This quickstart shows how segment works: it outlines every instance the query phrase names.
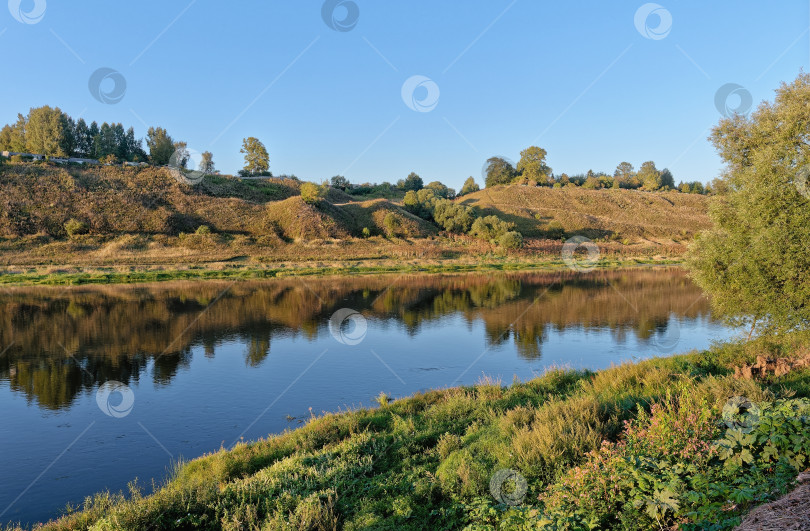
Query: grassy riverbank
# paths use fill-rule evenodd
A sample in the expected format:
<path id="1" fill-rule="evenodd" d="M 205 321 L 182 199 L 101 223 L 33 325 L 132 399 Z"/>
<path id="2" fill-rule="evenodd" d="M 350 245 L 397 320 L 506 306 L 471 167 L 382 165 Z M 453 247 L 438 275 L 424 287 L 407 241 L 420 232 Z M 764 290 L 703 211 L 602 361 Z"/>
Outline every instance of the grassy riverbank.
<path id="1" fill-rule="evenodd" d="M 180 280 L 247 280 L 309 276 L 429 273 L 453 273 L 495 271 L 549 271 L 569 269 L 569 265 L 559 258 L 547 257 L 533 260 L 514 258 L 504 258 L 499 260 L 463 261 L 446 260 L 442 261 L 420 260 L 402 262 L 388 261 L 375 264 L 351 263 L 338 263 L 313 266 L 308 264 L 290 263 L 282 267 L 270 265 L 264 267 L 215 264 L 211 266 L 199 265 L 175 269 L 171 267 L 146 268 L 124 267 L 86 267 L 51 269 L 31 268 L 26 270 L 0 271 L 0 286 L 113 284 L 153 282 Z M 658 265 L 677 265 L 682 262 L 676 258 L 641 258 L 602 259 L 597 262 L 579 264 L 588 269 L 614 269 L 637 266 Z"/>
<path id="2" fill-rule="evenodd" d="M 495 529 L 582 529 L 587 527 L 637 529 L 683 524 L 685 528 L 727 529 L 739 522 L 742 514 L 790 489 L 797 472 L 807 467 L 810 444 L 804 435 L 810 426 L 810 368 L 806 364 L 780 376 L 767 375 L 755 380 L 734 378 L 734 367 L 763 355 L 805 360 L 810 336 L 721 344 L 710 350 L 620 366 L 599 372 L 556 370 L 525 383 L 482 382 L 475 386 L 431 391 L 392 401 L 380 396 L 380 407 L 312 417 L 304 427 L 260 441 L 240 444 L 179 466 L 172 479 L 152 495 L 144 496 L 134 484 L 128 495 L 101 494 L 89 499 L 81 510 L 47 525 L 46 529 L 336 529 Z M 745 396 L 761 408 L 757 424 L 745 424 L 750 417 L 734 416 L 744 429 L 731 429 L 721 421 L 721 410 L 732 396 Z M 523 496 L 520 480 L 491 481 L 503 469 L 515 470 L 526 482 Z M 496 502 L 493 492 L 504 501 L 517 500 L 517 505 Z"/>

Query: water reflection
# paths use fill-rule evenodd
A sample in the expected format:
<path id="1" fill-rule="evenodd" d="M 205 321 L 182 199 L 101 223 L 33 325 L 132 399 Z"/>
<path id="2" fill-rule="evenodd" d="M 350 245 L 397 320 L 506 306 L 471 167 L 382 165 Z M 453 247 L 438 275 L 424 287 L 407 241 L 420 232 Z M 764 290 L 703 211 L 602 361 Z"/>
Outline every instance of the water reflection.
<path id="1" fill-rule="evenodd" d="M 290 279 L 261 282 L 224 283 L 220 282 L 64 288 L 19 288 L 0 293 L 0 348 L 11 345 L 0 358 L 0 382 L 7 381 L 11 389 L 48 410 L 67 409 L 78 395 L 109 379 L 127 383 L 150 377 L 157 386 L 166 385 L 191 361 L 192 346 L 201 345 L 207 357 L 215 357 L 218 345 L 233 339 L 245 345 L 244 364 L 258 368 L 270 355 L 274 337 L 303 337 L 312 342 L 327 332 L 328 317 L 340 307 L 359 310 L 373 326 L 397 325 L 413 336 L 426 325 L 450 315 L 462 315 L 467 324 L 482 320 L 490 347 L 513 341 L 520 357 L 539 359 L 549 329 L 609 329 L 617 342 L 623 342 L 628 334 L 662 347 L 677 342 L 677 330 L 667 330 L 671 314 L 689 319 L 709 313 L 707 301 L 679 268 L 662 273 L 661 269 L 580 273 L 426 275 Z M 148 361 L 153 361 L 151 373 L 147 374 Z"/>

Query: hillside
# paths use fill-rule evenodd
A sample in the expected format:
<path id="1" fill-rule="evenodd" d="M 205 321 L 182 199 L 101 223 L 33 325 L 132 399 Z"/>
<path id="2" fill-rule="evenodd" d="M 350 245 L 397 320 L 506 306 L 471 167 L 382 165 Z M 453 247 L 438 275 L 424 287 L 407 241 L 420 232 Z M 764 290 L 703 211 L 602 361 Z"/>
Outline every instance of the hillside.
<path id="1" fill-rule="evenodd" d="M 475 207 L 479 215 L 493 214 L 515 224 L 524 237 L 523 248 L 504 250 L 494 243 L 467 235 L 443 233 L 435 224 L 416 216 L 388 198 L 358 200 L 338 189 L 328 188 L 325 199 L 313 205 L 302 201 L 299 181 L 292 179 L 245 179 L 211 175 L 195 186 L 177 182 L 165 168 L 90 167 L 11 163 L 0 166 L 0 267 L 11 283 L 21 272 L 38 277 L 73 273 L 106 275 L 112 272 L 183 270 L 204 268 L 210 271 L 265 268 L 359 268 L 384 271 L 416 267 L 476 267 L 486 262 L 501 268 L 506 259 L 530 268 L 542 262 L 559 262 L 564 239 L 579 234 L 592 238 L 599 246 L 602 259 L 620 262 L 679 259 L 695 232 L 709 226 L 706 197 L 679 193 L 540 188 L 515 185 L 494 187 L 454 200 Z"/>
<path id="2" fill-rule="evenodd" d="M 392 235 L 419 237 L 437 234 L 433 225 L 410 214 L 384 199 L 350 204 L 351 197 L 338 190 L 330 189 L 324 202 L 316 206 L 306 204 L 301 200 L 298 181 L 289 180 L 246 180 L 213 176 L 206 177 L 200 185 L 194 187 L 177 182 L 165 169 L 105 167 L 88 169 L 47 165 L 12 165 L 0 167 L 0 237 L 13 238 L 40 234 L 59 239 L 67 236 L 65 223 L 72 218 L 84 223 L 88 233 L 114 235 L 124 233 L 176 235 L 182 232 L 192 232 L 204 224 L 217 233 L 265 236 L 274 234 L 286 241 L 358 237 L 366 227 L 372 235 L 393 232 L 384 226 L 385 215 L 389 213 L 398 221 Z"/>
<path id="3" fill-rule="evenodd" d="M 554 229 L 557 222 L 567 234 L 579 234 L 595 239 L 677 241 L 691 238 L 699 231 L 709 228 L 711 224 L 707 214 L 709 198 L 703 195 L 674 192 L 646 192 L 635 190 L 588 190 L 577 187 L 554 189 L 547 187 L 532 187 L 520 185 L 487 188 L 460 198 L 461 203 L 481 209 L 486 214 L 491 213 L 516 224 L 517 229 L 526 237 L 557 237 L 560 228 Z"/>

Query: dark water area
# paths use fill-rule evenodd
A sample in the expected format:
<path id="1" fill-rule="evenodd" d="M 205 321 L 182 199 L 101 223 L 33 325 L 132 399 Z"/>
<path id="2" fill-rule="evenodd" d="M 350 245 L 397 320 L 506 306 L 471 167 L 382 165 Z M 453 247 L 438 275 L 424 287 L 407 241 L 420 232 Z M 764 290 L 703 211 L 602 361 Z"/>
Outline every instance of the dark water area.
<path id="1" fill-rule="evenodd" d="M 735 331 L 712 318 L 707 299 L 679 268 L 588 272 L 377 276 L 338 278 L 294 278 L 260 282 L 188 282 L 126 286 L 9 288 L 0 293 L 0 523 L 41 521 L 58 516 L 67 503 L 80 504 L 85 497 L 101 490 L 121 491 L 136 476 L 144 486 L 165 477 L 174 462 L 299 426 L 312 413 L 373 405 L 380 392 L 398 398 L 425 389 L 473 384 L 485 375 L 508 383 L 541 375 L 548 367 L 600 369 L 626 361 L 708 347 L 712 341 L 730 338 Z"/>

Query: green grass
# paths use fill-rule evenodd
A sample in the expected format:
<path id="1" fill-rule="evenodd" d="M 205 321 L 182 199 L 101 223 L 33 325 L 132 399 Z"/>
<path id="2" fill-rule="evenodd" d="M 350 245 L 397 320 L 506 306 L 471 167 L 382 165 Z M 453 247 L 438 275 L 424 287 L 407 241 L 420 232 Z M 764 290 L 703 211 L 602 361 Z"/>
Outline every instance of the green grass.
<path id="1" fill-rule="evenodd" d="M 666 459 L 661 452 L 696 437 L 689 430 L 671 431 L 685 421 L 703 423 L 701 434 L 721 435 L 716 428 L 718 411 L 730 396 L 742 395 L 765 405 L 780 396 L 808 397 L 810 369 L 762 382 L 733 379 L 731 367 L 765 352 L 801 354 L 809 338 L 794 336 L 776 341 L 768 339 L 718 345 L 707 351 L 625 364 L 601 372 L 553 370 L 536 379 L 507 386 L 488 380 L 474 386 L 429 391 L 389 402 L 380 398 L 381 407 L 315 416 L 303 427 L 259 441 L 239 444 L 178 466 L 169 481 L 153 494 L 145 497 L 136 486 L 127 495 L 104 493 L 88 499 L 81 510 L 49 524 L 46 529 L 380 529 L 541 529 L 544 522 L 556 521 L 560 528 L 580 529 L 584 515 L 567 512 L 564 498 L 549 498 L 550 493 L 590 488 L 573 467 L 598 463 L 595 452 L 607 441 L 640 440 L 641 447 L 628 453 L 626 441 L 608 458 L 622 460 L 629 475 L 644 473 L 632 456 Z M 744 496 L 732 509 L 712 502 L 718 495 L 701 491 L 694 500 L 678 491 L 680 508 L 697 504 L 711 515 L 723 515 L 724 529 L 739 521 L 739 514 L 787 489 L 796 471 L 786 461 L 751 469 L 728 468 L 719 457 L 694 474 L 712 473 L 726 490 L 719 495 Z M 658 479 L 655 472 L 645 488 L 641 483 L 622 506 L 622 521 L 613 514 L 594 513 L 609 527 L 644 530 L 651 521 L 648 501 L 671 499 L 648 486 Z M 497 504 L 491 496 L 489 481 L 495 471 L 506 468 L 516 470 L 526 479 L 527 493 L 518 507 Z M 660 524 L 688 523 L 690 516 L 657 506 Z M 590 466 L 589 479 L 603 484 L 611 470 Z"/>
<path id="2" fill-rule="evenodd" d="M 483 271 L 549 271 L 567 269 L 568 265 L 561 260 L 544 258 L 536 260 L 515 260 L 483 261 L 476 263 L 459 263 L 455 262 L 412 264 L 406 263 L 376 266 L 350 266 L 277 268 L 235 267 L 228 269 L 207 269 L 203 266 L 179 270 L 123 271 L 36 273 L 0 273 L 0 285 L 18 286 L 31 285 L 68 285 L 137 283 L 179 280 L 244 280 L 278 278 L 294 276 L 318 276 L 408 273 L 456 273 Z M 636 266 L 661 265 L 680 265 L 680 259 L 659 260 L 634 258 L 629 260 L 603 259 L 590 266 L 596 269 L 615 269 Z"/>

